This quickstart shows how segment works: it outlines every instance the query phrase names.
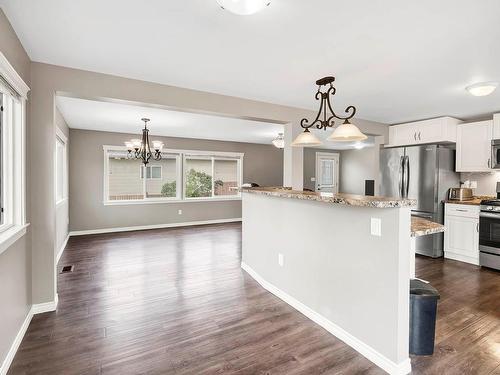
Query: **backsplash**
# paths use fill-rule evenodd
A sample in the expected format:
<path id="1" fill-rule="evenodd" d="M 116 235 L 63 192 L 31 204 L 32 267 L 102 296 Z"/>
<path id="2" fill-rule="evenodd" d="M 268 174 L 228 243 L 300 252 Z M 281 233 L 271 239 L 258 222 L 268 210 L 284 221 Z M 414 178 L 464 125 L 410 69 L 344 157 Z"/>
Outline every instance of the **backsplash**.
<path id="1" fill-rule="evenodd" d="M 500 172 L 486 172 L 482 173 L 460 173 L 460 180 L 463 182 L 467 180 L 473 181 L 477 181 L 477 188 L 473 190 L 475 195 L 485 195 L 496 196 L 496 183 L 500 181 Z"/>

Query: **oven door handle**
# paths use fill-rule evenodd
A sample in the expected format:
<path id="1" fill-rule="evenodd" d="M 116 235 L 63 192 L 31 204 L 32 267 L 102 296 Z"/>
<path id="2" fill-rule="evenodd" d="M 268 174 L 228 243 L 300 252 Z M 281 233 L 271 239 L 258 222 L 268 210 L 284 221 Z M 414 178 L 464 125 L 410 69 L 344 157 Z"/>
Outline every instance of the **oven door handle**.
<path id="1" fill-rule="evenodd" d="M 500 220 L 500 213 L 489 213 L 481 211 L 479 215 L 480 217 L 487 218 L 495 219 Z"/>

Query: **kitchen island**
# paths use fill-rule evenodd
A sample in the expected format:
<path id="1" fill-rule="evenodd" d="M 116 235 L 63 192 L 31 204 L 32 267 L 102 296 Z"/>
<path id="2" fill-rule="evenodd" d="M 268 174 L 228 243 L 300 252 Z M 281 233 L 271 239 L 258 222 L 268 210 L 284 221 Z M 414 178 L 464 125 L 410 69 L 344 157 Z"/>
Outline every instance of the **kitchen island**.
<path id="1" fill-rule="evenodd" d="M 271 188 L 252 188 L 243 190 L 242 268 L 265 288 L 307 316 L 389 373 L 394 374 L 408 374 L 411 369 L 408 351 L 409 329 L 409 289 L 411 246 L 411 208 L 417 203 L 411 199 L 398 199 L 341 194 L 323 194 Z"/>

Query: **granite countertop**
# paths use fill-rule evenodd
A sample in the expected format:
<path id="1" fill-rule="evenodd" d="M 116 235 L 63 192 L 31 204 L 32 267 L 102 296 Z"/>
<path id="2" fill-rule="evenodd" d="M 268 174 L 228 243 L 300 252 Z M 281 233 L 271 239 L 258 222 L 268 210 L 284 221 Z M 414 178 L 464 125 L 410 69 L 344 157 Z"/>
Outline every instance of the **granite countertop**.
<path id="1" fill-rule="evenodd" d="M 472 205 L 480 205 L 480 204 L 482 200 L 495 199 L 495 197 L 491 196 L 476 196 L 471 200 L 466 200 L 462 201 L 454 200 L 444 200 L 444 203 L 453 204 Z"/>
<path id="2" fill-rule="evenodd" d="M 445 230 L 445 226 L 443 225 L 421 217 L 411 216 L 411 237 L 418 237 L 446 231 Z"/>
<path id="3" fill-rule="evenodd" d="M 339 193 L 338 194 L 298 191 L 273 187 L 255 187 L 253 188 L 242 188 L 243 192 L 277 197 L 316 201 L 337 204 L 353 206 L 380 208 L 388 208 L 411 207 L 416 206 L 416 199 L 405 199 L 369 196 Z"/>

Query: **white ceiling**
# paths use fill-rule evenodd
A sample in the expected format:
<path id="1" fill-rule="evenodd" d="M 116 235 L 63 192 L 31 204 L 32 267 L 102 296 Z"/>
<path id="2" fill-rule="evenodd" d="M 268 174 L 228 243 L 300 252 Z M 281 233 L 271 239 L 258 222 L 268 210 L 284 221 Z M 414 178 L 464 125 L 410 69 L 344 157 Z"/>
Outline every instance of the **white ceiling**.
<path id="1" fill-rule="evenodd" d="M 282 131 L 284 125 L 223 117 L 174 111 L 162 109 L 125 104 L 88 100 L 76 98 L 57 96 L 56 104 L 70 128 L 135 134 L 140 135 L 144 123 L 139 120 L 144 117 L 152 119 L 148 126 L 151 135 L 188 138 L 207 139 L 253 143 L 271 144 L 272 140 Z"/>
<path id="2" fill-rule="evenodd" d="M 174 111 L 152 107 L 148 107 L 104 101 L 98 101 L 62 96 L 57 96 L 56 101 L 57 106 L 70 128 L 89 130 L 115 132 L 140 135 L 143 124 L 140 119 L 144 117 L 152 119 L 148 126 L 151 135 L 242 142 L 250 143 L 271 144 L 272 140 L 281 132 L 284 132 L 284 125 L 209 115 Z M 358 142 L 335 142 L 327 141 L 327 137 L 333 132 L 311 129 L 314 133 L 323 143 L 321 148 L 337 150 L 353 149 L 361 143 Z M 364 148 L 373 146 L 375 138 L 371 136 L 362 143 Z"/>
<path id="3" fill-rule="evenodd" d="M 236 16 L 218 7 L 215 0 L 152 0 L 141 2 L 126 0 L 0 0 L 1 5 L 33 60 L 230 95 L 307 108 L 314 108 L 315 79 L 325 75 L 335 75 L 337 79 L 337 108 L 352 104 L 358 107 L 358 117 L 381 122 L 394 123 L 445 115 L 463 118 L 474 117 L 500 110 L 500 90 L 487 97 L 472 97 L 464 90 L 465 86 L 478 81 L 500 81 L 500 22 L 500 0 L 428 0 L 412 1 L 390 0 L 355 1 L 327 0 L 275 0 L 262 12 L 252 16 Z"/>

